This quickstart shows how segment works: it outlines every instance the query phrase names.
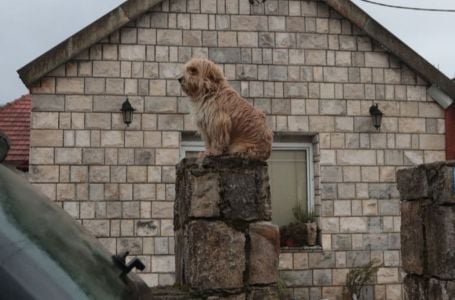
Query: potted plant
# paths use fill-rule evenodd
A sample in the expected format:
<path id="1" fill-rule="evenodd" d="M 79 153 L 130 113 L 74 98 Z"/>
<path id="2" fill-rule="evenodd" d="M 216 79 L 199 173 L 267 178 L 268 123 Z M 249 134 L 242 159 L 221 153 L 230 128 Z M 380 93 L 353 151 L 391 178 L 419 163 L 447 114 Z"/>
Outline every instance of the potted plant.
<path id="1" fill-rule="evenodd" d="M 311 246 L 315 246 L 317 242 L 317 225 L 316 220 L 318 216 L 316 213 L 310 211 L 310 212 L 304 210 L 299 203 L 293 208 L 293 213 L 294 217 L 303 227 L 303 237 L 306 245 Z"/>
<path id="2" fill-rule="evenodd" d="M 317 215 L 312 212 L 306 212 L 298 203 L 293 209 L 293 214 L 295 221 L 287 225 L 280 227 L 280 232 L 281 246 L 292 247 L 299 247 L 307 245 L 312 246 L 316 245 L 317 239 L 317 226 L 316 222 Z"/>
<path id="3" fill-rule="evenodd" d="M 359 267 L 354 268 L 349 271 L 346 277 L 346 283 L 343 298 L 345 300 L 360 300 L 360 294 L 364 286 L 372 281 L 378 270 L 380 266 L 380 262 L 375 258 L 368 263 Z"/>

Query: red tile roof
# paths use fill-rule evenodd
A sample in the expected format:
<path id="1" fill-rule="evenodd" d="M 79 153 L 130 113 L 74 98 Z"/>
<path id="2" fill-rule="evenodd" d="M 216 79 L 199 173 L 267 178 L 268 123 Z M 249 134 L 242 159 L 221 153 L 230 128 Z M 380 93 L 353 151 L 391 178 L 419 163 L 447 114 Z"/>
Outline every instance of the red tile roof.
<path id="1" fill-rule="evenodd" d="M 31 95 L 23 95 L 22 97 L 11 102 L 3 106 L 0 106 L 0 131 L 3 131 L 8 137 L 11 143 L 11 147 L 5 162 L 13 162 L 28 166 L 30 139 L 30 130 L 31 108 Z"/>

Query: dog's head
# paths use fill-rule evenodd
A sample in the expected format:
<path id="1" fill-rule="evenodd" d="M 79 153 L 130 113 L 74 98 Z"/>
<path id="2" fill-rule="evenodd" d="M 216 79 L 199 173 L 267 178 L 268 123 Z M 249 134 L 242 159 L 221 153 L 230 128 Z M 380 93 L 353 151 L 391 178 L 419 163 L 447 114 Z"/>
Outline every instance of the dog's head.
<path id="1" fill-rule="evenodd" d="M 178 79 L 184 92 L 194 100 L 202 98 L 202 96 L 214 93 L 225 80 L 224 76 L 221 69 L 216 64 L 209 60 L 197 58 L 192 58 L 184 67 L 183 76 Z"/>

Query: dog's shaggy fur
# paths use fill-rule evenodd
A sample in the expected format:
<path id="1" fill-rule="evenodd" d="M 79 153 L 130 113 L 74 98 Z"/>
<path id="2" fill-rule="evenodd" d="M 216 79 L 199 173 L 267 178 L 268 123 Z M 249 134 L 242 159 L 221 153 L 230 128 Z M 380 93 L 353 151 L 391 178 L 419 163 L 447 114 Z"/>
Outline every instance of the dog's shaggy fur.
<path id="1" fill-rule="evenodd" d="M 254 107 L 239 95 L 228 83 L 219 67 L 211 61 L 204 59 L 192 59 L 185 65 L 183 76 L 178 78 L 183 90 L 191 98 L 193 114 L 198 128 L 206 147 L 205 155 L 213 155 L 230 154 L 253 159 L 266 160 L 271 155 L 272 131 L 267 127 L 265 114 L 261 111 Z"/>

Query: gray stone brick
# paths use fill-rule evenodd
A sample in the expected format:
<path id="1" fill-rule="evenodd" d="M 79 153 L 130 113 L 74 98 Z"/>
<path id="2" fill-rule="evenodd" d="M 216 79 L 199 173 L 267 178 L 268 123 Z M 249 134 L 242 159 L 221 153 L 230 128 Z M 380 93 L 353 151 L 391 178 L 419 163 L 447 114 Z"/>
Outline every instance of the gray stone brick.
<path id="1" fill-rule="evenodd" d="M 93 76 L 98 77 L 119 77 L 120 75 L 120 62 L 116 61 L 94 61 L 93 64 Z"/>
<path id="2" fill-rule="evenodd" d="M 63 146 L 63 131 L 61 130 L 31 130 L 30 137 L 30 145 L 39 147 L 40 146 L 46 147 L 50 147 L 54 146 L 56 147 L 60 146 Z"/>
<path id="3" fill-rule="evenodd" d="M 89 129 L 110 129 L 111 127 L 111 114 L 105 113 L 88 113 L 85 118 L 86 122 L 86 128 Z"/>
<path id="4" fill-rule="evenodd" d="M 182 31 L 180 30 L 166 30 L 158 29 L 157 32 L 157 44 L 162 45 L 182 45 Z"/>
<path id="5" fill-rule="evenodd" d="M 237 30 L 239 31 L 247 29 L 253 31 L 267 31 L 268 29 L 268 20 L 266 16 L 237 16 L 233 15 L 235 16 L 231 16 L 231 27 L 233 30 Z"/>
<path id="6" fill-rule="evenodd" d="M 55 151 L 55 163 L 58 164 L 80 164 L 82 161 L 82 152 L 80 148 L 56 148 Z"/>
<path id="7" fill-rule="evenodd" d="M 385 68 L 389 67 L 388 59 L 388 55 L 386 53 L 382 52 L 366 52 L 365 55 L 365 65 L 368 67 L 381 67 Z"/>
<path id="8" fill-rule="evenodd" d="M 290 287 L 299 286 L 311 286 L 313 283 L 313 275 L 311 270 L 305 270 L 301 271 L 280 271 L 280 273 L 284 279 L 285 280 L 286 286 Z"/>
<path id="9" fill-rule="evenodd" d="M 65 103 L 64 96 L 54 95 L 40 95 L 34 94 L 32 97 L 32 111 L 64 111 L 64 107 Z"/>
<path id="10" fill-rule="evenodd" d="M 30 182 L 53 182 L 55 183 L 59 181 L 59 170 L 58 166 L 31 166 L 30 171 Z"/>
<path id="11" fill-rule="evenodd" d="M 316 34 L 310 33 L 298 33 L 297 36 L 297 45 L 299 48 L 308 49 L 327 49 L 328 47 L 328 42 L 327 35 Z"/>
<path id="12" fill-rule="evenodd" d="M 209 59 L 210 59 L 218 63 L 241 63 L 240 53 L 240 49 L 236 48 L 210 48 L 209 51 Z"/>

